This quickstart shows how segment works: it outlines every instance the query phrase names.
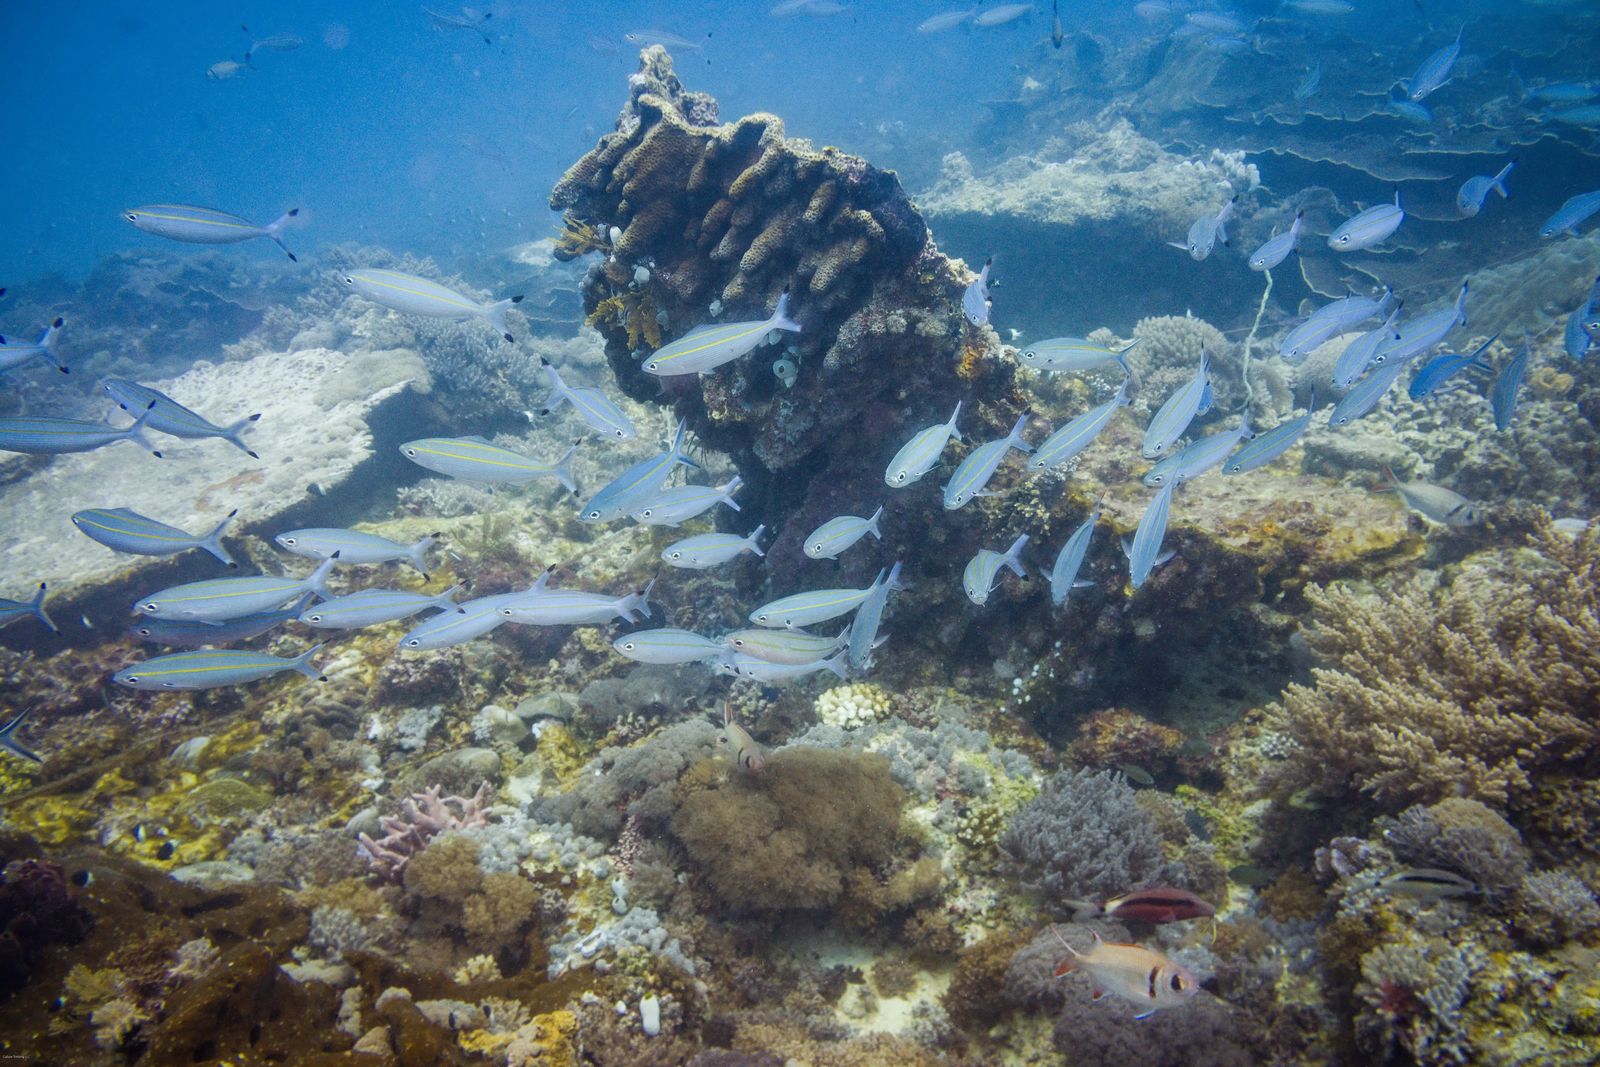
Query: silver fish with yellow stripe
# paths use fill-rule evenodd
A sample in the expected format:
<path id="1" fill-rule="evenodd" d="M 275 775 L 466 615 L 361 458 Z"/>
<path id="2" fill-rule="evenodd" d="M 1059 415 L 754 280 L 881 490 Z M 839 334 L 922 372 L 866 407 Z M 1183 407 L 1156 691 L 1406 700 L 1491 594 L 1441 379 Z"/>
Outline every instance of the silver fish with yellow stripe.
<path id="1" fill-rule="evenodd" d="M 460 438 L 426 438 L 406 442 L 399 447 L 402 455 L 418 465 L 442 475 L 468 480 L 508 484 L 521 484 L 543 477 L 554 477 L 570 492 L 578 491 L 570 462 L 578 446 L 574 445 L 555 463 L 545 463 L 490 442 L 479 436 Z"/>
<path id="2" fill-rule="evenodd" d="M 732 651 L 773 663 L 794 665 L 813 662 L 826 657 L 845 645 L 851 628 L 847 626 L 839 635 L 830 638 L 796 630 L 757 628 L 735 630 L 723 636 L 722 643 Z"/>
<path id="3" fill-rule="evenodd" d="M 695 535 L 668 546 L 661 554 L 662 560 L 669 565 L 681 569 L 706 569 L 732 560 L 747 551 L 759 556 L 766 555 L 758 544 L 766 525 L 761 525 L 745 538 L 735 534 L 719 533 Z"/>
<path id="4" fill-rule="evenodd" d="M 722 654 L 724 647 L 722 643 L 687 630 L 669 627 L 639 631 L 616 638 L 611 645 L 620 655 L 637 662 L 655 664 L 678 664 L 714 659 Z"/>
<path id="5" fill-rule="evenodd" d="M 662 377 L 707 373 L 752 351 L 774 330 L 801 332 L 801 325 L 788 316 L 789 295 L 786 290 L 780 297 L 773 315 L 765 320 L 703 325 L 659 349 L 642 363 L 642 369 L 647 373 Z"/>
<path id="6" fill-rule="evenodd" d="M 505 321 L 505 312 L 523 299 L 521 294 L 502 300 L 482 303 L 437 282 L 403 272 L 381 269 L 360 269 L 341 275 L 341 281 L 357 293 L 376 303 L 401 313 L 450 320 L 480 319 L 488 323 L 509 342 L 514 340 Z"/>
<path id="7" fill-rule="evenodd" d="M 917 481 L 938 463 L 945 447 L 950 439 L 963 440 L 956 425 L 961 407 L 959 400 L 948 422 L 927 427 L 919 432 L 897 452 L 886 469 L 885 482 L 892 487 L 902 487 Z"/>
<path id="8" fill-rule="evenodd" d="M 748 617 L 757 627 L 797 629 L 836 618 L 854 611 L 870 595 L 887 581 L 881 573 L 878 580 L 867 587 L 859 589 L 823 589 L 784 597 L 752 610 Z"/>
<path id="9" fill-rule="evenodd" d="M 1023 438 L 1022 432 L 1030 416 L 1026 413 L 1020 415 L 1008 437 L 978 445 L 961 463 L 944 488 L 943 506 L 947 510 L 956 510 L 978 496 L 997 495 L 985 491 L 985 487 L 1003 461 L 1008 451 L 1014 448 L 1026 454 L 1032 451 Z"/>
<path id="10" fill-rule="evenodd" d="M 742 510 L 732 496 L 743 484 L 741 476 L 736 475 L 722 486 L 685 485 L 665 488 L 657 491 L 637 510 L 632 513 L 632 518 L 641 524 L 655 526 L 675 526 L 698 517 L 721 503 L 737 511 Z"/>
<path id="11" fill-rule="evenodd" d="M 221 535 L 237 514 L 237 509 L 231 512 L 206 535 L 192 535 L 180 529 L 146 517 L 126 508 L 86 509 L 73 514 L 70 519 L 80 531 L 93 540 L 119 552 L 159 557 L 173 555 L 196 548 L 205 550 L 229 567 L 237 567 L 236 563 L 221 542 Z"/>
<path id="12" fill-rule="evenodd" d="M 41 582 L 31 600 L 27 602 L 11 600 L 0 596 L 0 629 L 22 617 L 31 616 L 37 619 L 53 632 L 57 633 L 61 632 L 43 609 L 47 591 L 47 583 Z"/>
<path id="13" fill-rule="evenodd" d="M 258 454 L 246 445 L 240 436 L 242 432 L 260 419 L 260 412 L 237 420 L 225 427 L 213 423 L 159 391 L 132 381 L 121 379 L 106 379 L 101 383 L 102 389 L 126 411 L 135 412 L 150 409 L 149 428 L 182 439 L 200 439 L 214 437 L 225 440 L 253 458 L 259 458 Z"/>
<path id="14" fill-rule="evenodd" d="M 128 210 L 123 213 L 123 219 L 142 231 L 184 243 L 207 244 L 231 244 L 264 237 L 276 243 L 293 262 L 298 260 L 282 241 L 282 232 L 298 216 L 299 208 L 289 210 L 272 223 L 262 226 L 237 215 L 212 209 L 188 205 L 154 204 Z M 212 69 L 225 65 L 218 63 Z"/>
<path id="15" fill-rule="evenodd" d="M 162 454 L 143 433 L 153 412 L 146 409 L 132 426 L 119 429 L 108 424 L 70 418 L 41 416 L 0 418 L 0 450 L 39 455 L 50 455 L 90 451 L 119 441 L 133 441 L 160 459 Z"/>
<path id="16" fill-rule="evenodd" d="M 1128 389 L 1129 379 L 1125 379 L 1117 393 L 1109 400 L 1075 417 L 1066 424 L 1049 435 L 1037 448 L 1027 463 L 1027 469 L 1035 472 L 1059 466 L 1069 461 L 1090 444 L 1106 426 L 1118 409 L 1129 404 Z"/>
<path id="17" fill-rule="evenodd" d="M 687 421 L 681 419 L 669 448 L 633 465 L 595 494 L 579 511 L 579 521 L 586 523 L 598 523 L 612 521 L 630 515 L 646 504 L 665 484 L 677 464 L 700 466 L 684 455 L 687 429 Z"/>
<path id="18" fill-rule="evenodd" d="M 314 607 L 303 607 L 295 613 L 302 624 L 321 629 L 354 629 L 396 621 L 426 610 L 453 611 L 459 607 L 452 598 L 464 588 L 458 584 L 436 595 L 384 589 L 366 589 L 324 601 Z"/>
<path id="19" fill-rule="evenodd" d="M 569 386 L 562 379 L 556 369 L 547 358 L 540 358 L 551 386 L 551 392 L 539 414 L 548 415 L 560 407 L 563 402 L 569 403 L 588 426 L 602 436 L 617 440 L 630 440 L 636 436 L 636 431 L 630 419 L 598 388 Z"/>
<path id="20" fill-rule="evenodd" d="M 841 650 L 828 659 L 797 665 L 777 664 L 736 653 L 726 653 L 715 662 L 714 668 L 717 672 L 772 685 L 781 685 L 802 679 L 823 670 L 830 671 L 842 680 L 846 680 L 846 650 Z"/>
<path id="21" fill-rule="evenodd" d="M 337 554 L 342 565 L 375 564 L 399 560 L 405 562 L 427 577 L 426 552 L 436 541 L 438 534 L 429 535 L 408 546 L 381 536 L 348 529 L 320 528 L 306 528 L 289 531 L 276 537 L 275 542 L 288 552 L 310 559 L 325 560 Z"/>
<path id="22" fill-rule="evenodd" d="M 208 623 L 191 620 L 145 618 L 129 627 L 128 634 L 139 640 L 172 646 L 191 648 L 223 646 L 257 637 L 292 619 L 297 618 L 315 596 L 307 592 L 301 599 L 285 608 L 256 613 L 220 623 Z"/>
<path id="23" fill-rule="evenodd" d="M 57 359 L 53 351 L 54 340 L 65 321 L 58 316 L 40 335 L 35 342 L 9 341 L 0 336 L 0 374 L 10 370 L 34 358 L 41 359 L 64 374 L 70 373 L 69 368 Z"/>
<path id="24" fill-rule="evenodd" d="M 1167 453 L 1170 448 L 1187 430 L 1193 419 L 1210 409 L 1212 393 L 1209 378 L 1209 356 L 1202 350 L 1200 363 L 1195 376 L 1177 389 L 1162 405 L 1152 417 L 1142 441 L 1142 453 L 1145 459 L 1155 459 Z"/>
<path id="25" fill-rule="evenodd" d="M 314 680 L 323 681 L 326 677 L 310 662 L 324 647 L 320 643 L 296 658 L 286 659 L 252 651 L 225 649 L 198 650 L 158 656 L 116 672 L 112 677 L 113 682 L 137 690 L 192 690 L 217 688 L 247 683 L 287 671 L 296 671 Z"/>
<path id="26" fill-rule="evenodd" d="M 983 607 L 994 588 L 1001 568 L 1008 569 L 1021 578 L 1027 577 L 1021 558 L 1021 552 L 1030 539 L 1028 534 L 1021 534 L 1005 553 L 983 548 L 968 562 L 963 573 L 963 585 L 965 593 L 974 604 Z"/>
<path id="27" fill-rule="evenodd" d="M 881 504 L 870 518 L 855 516 L 839 516 L 827 521 L 805 538 L 803 549 L 805 555 L 814 559 L 833 559 L 870 533 L 877 539 L 882 540 L 882 534 L 878 524 L 884 509 Z"/>
<path id="28" fill-rule="evenodd" d="M 323 562 L 309 577 L 299 579 L 283 576 L 260 576 L 208 580 L 175 586 L 140 599 L 134 606 L 134 612 L 158 618 L 221 622 L 272 609 L 310 592 L 324 598 L 332 598 L 325 581 L 337 560 L 337 555 Z"/>

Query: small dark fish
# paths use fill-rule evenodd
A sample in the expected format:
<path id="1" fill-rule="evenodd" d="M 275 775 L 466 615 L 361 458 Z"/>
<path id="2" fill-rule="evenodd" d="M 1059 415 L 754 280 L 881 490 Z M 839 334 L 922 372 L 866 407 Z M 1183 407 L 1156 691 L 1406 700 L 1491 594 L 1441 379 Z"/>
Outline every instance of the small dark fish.
<path id="1" fill-rule="evenodd" d="M 1392 894 L 1428 899 L 1459 897 L 1476 894 L 1481 891 L 1475 883 L 1451 871 L 1429 868 L 1409 868 L 1397 872 L 1380 882 L 1380 888 Z"/>
<path id="2" fill-rule="evenodd" d="M 1131 782 L 1138 786 L 1149 787 L 1155 785 L 1155 778 L 1143 768 L 1129 763 L 1114 764 L 1114 769 L 1126 776 Z"/>
<path id="3" fill-rule="evenodd" d="M 1058 0 L 1052 0 L 1052 13 L 1053 17 L 1051 39 L 1053 45 L 1056 49 L 1060 49 L 1064 42 L 1064 32 L 1058 9 Z"/>
<path id="4" fill-rule="evenodd" d="M 1231 880 L 1247 887 L 1257 887 L 1265 885 L 1273 881 L 1278 875 L 1278 871 L 1253 865 L 1237 865 L 1227 872 Z"/>
<path id="5" fill-rule="evenodd" d="M 160 846 L 155 855 L 158 860 L 165 861 L 172 858 L 176 851 L 176 843 L 169 839 Z"/>
<path id="6" fill-rule="evenodd" d="M 1510 361 L 1493 382 L 1490 389 L 1489 398 L 1497 431 L 1503 431 L 1510 427 L 1516 409 L 1518 396 L 1531 354 L 1531 347 L 1525 335 L 1523 343 Z"/>

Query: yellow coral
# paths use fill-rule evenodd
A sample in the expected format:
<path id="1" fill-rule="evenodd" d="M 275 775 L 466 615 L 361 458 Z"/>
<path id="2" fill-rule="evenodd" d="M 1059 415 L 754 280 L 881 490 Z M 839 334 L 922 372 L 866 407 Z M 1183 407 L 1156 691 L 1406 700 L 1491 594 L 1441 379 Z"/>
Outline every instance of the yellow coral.
<path id="1" fill-rule="evenodd" d="M 975 338 L 964 343 L 956 368 L 957 376 L 964 381 L 974 381 L 981 376 L 985 368 L 984 356 L 988 346 L 980 339 Z"/>
<path id="2" fill-rule="evenodd" d="M 581 746 L 573 734 L 565 726 L 551 721 L 541 732 L 535 750 L 565 789 L 579 774 L 587 761 Z"/>
<path id="3" fill-rule="evenodd" d="M 610 252 L 610 242 L 605 230 L 567 213 L 563 218 L 563 228 L 555 240 L 553 254 L 559 260 L 568 261 L 594 251 Z"/>

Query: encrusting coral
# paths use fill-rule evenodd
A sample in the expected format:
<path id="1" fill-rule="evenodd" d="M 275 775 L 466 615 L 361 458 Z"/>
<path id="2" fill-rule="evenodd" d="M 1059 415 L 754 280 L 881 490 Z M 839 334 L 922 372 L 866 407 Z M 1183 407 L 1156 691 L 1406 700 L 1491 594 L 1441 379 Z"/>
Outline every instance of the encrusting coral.
<path id="1" fill-rule="evenodd" d="M 1536 774 L 1593 766 L 1600 734 L 1600 541 L 1593 533 L 1574 539 L 1564 536 L 1545 517 L 1536 522 L 1527 551 L 1505 566 L 1464 569 L 1448 587 L 1418 577 L 1381 596 L 1363 596 L 1346 586 L 1308 590 L 1316 624 L 1306 636 L 1324 666 L 1313 671 L 1313 685 L 1292 685 L 1267 719 L 1294 742 L 1279 769 L 1278 780 L 1288 788 L 1311 787 L 1331 796 L 1358 789 L 1390 809 L 1464 794 L 1492 805 L 1528 806 L 1535 798 Z"/>

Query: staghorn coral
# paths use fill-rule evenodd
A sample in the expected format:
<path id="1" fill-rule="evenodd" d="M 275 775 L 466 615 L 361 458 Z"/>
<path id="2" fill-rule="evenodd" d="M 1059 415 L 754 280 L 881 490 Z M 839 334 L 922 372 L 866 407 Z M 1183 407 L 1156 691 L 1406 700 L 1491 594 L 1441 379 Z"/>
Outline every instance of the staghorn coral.
<path id="1" fill-rule="evenodd" d="M 1030 888 L 1042 893 L 1050 907 L 1071 910 L 1067 899 L 1099 899 L 1166 879 L 1170 873 L 1153 820 L 1137 805 L 1135 792 L 1118 773 L 1061 770 L 1047 781 L 1038 796 L 1012 818 L 999 844 L 1002 852 Z"/>
<path id="2" fill-rule="evenodd" d="M 1313 685 L 1292 685 L 1268 713 L 1269 724 L 1296 742 L 1287 759 L 1278 763 L 1275 782 L 1288 790 L 1307 785 L 1333 796 L 1357 789 L 1388 808 L 1464 794 L 1494 805 L 1526 806 L 1534 800 L 1534 774 L 1588 766 L 1597 754 L 1600 727 L 1600 538 L 1567 539 L 1543 516 L 1535 524 L 1529 543 L 1532 549 L 1497 567 L 1493 558 L 1468 567 L 1446 588 L 1416 577 L 1384 596 L 1362 596 L 1346 586 L 1308 590 L 1316 621 L 1307 638 L 1325 666 L 1313 671 Z"/>

